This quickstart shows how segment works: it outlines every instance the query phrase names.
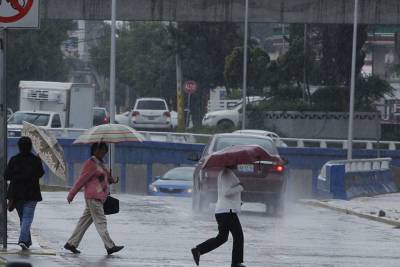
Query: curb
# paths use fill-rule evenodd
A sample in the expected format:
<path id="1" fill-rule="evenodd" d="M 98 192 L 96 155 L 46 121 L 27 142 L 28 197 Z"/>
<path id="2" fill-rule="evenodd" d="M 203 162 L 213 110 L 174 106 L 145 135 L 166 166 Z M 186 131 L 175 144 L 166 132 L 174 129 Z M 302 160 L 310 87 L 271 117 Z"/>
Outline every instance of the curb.
<path id="1" fill-rule="evenodd" d="M 362 218 L 374 221 L 383 223 L 400 228 L 400 221 L 398 221 L 390 219 L 383 217 L 378 217 L 373 215 L 367 214 L 349 209 L 336 206 L 329 203 L 330 202 L 315 200 L 299 200 L 300 203 L 312 206 L 326 208 L 336 211 L 356 216 Z"/>
<path id="2" fill-rule="evenodd" d="M 4 250 L 0 249 L 0 263 L 2 259 L 3 261 L 4 259 L 7 263 L 7 259 L 4 258 L 4 256 L 15 255 L 24 256 L 28 255 L 45 256 L 56 256 L 57 254 L 56 250 L 52 249 L 48 244 L 48 242 L 39 235 L 32 229 L 31 230 L 32 239 L 36 241 L 39 247 L 32 250 L 25 251 L 21 251 L 21 250 L 17 244 L 13 243 L 14 244 L 8 243 L 7 249 Z M 16 214 L 15 213 L 11 213 L 9 214 L 8 215 L 8 223 L 18 225 L 18 219 Z"/>

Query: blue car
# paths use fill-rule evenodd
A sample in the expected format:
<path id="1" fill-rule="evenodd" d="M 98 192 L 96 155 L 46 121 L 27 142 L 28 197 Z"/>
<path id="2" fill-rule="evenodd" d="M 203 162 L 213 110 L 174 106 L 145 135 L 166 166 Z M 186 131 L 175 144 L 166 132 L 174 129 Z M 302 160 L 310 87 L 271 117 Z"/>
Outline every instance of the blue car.
<path id="1" fill-rule="evenodd" d="M 192 193 L 193 177 L 194 167 L 178 167 L 172 169 L 168 171 L 149 186 L 149 191 L 150 195 L 163 196 L 175 196 L 190 197 Z"/>

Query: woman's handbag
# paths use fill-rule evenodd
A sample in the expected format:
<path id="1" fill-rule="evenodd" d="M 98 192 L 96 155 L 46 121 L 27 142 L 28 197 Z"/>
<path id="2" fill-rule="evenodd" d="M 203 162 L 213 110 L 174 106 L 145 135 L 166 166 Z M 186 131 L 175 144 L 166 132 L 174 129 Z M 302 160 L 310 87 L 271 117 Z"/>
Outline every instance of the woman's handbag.
<path id="1" fill-rule="evenodd" d="M 112 197 L 109 195 L 108 195 L 105 202 L 103 204 L 104 214 L 107 215 L 115 214 L 119 212 L 119 200 L 116 198 Z"/>

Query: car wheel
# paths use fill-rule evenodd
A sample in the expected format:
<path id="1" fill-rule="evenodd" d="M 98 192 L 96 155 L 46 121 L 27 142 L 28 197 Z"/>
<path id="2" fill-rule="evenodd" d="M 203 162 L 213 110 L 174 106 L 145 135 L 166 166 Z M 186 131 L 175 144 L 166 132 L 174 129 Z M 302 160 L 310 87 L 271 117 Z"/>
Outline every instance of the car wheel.
<path id="1" fill-rule="evenodd" d="M 222 120 L 217 123 L 217 126 L 218 128 L 223 130 L 228 129 L 232 129 L 236 126 L 234 124 L 231 120 L 225 119 Z"/>

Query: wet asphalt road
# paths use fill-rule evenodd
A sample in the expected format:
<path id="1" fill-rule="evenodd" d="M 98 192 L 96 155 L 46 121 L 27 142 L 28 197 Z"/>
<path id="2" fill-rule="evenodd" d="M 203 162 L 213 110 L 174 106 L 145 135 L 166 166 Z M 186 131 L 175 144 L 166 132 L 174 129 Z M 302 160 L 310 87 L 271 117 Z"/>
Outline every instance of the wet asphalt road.
<path id="1" fill-rule="evenodd" d="M 71 205 L 66 204 L 66 192 L 44 193 L 44 201 L 38 205 L 33 226 L 34 230 L 48 242 L 51 247 L 58 250 L 66 266 L 108 267 L 121 266 L 161 266 L 166 267 L 195 266 L 191 257 L 190 248 L 217 233 L 217 227 L 211 208 L 209 213 L 196 214 L 191 212 L 191 200 L 186 198 L 160 197 L 125 195 L 118 195 L 121 201 L 121 213 L 108 216 L 109 232 L 115 243 L 127 246 L 120 253 L 107 257 L 102 243 L 93 226 L 87 232 L 79 248 L 83 253 L 76 256 L 62 249 L 84 208 L 83 197 L 80 193 Z M 383 224 L 320 208 L 292 204 L 287 206 L 284 216 L 280 218 L 265 216 L 262 212 L 264 208 L 262 205 L 244 205 L 244 212 L 240 215 L 245 237 L 245 262 L 249 267 L 286 266 L 400 266 L 400 230 Z M 228 242 L 216 250 L 201 257 L 200 266 L 230 267 L 231 236 Z"/>

